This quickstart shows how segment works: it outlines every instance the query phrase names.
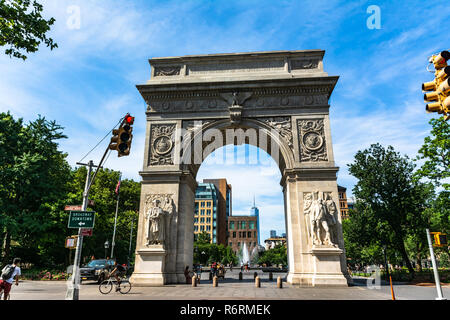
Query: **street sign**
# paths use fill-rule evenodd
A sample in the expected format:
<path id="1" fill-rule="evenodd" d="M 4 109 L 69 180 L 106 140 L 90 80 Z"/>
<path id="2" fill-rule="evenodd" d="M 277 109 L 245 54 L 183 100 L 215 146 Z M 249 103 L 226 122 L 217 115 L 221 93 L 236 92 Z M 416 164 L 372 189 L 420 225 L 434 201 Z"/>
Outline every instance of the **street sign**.
<path id="1" fill-rule="evenodd" d="M 68 224 L 68 228 L 94 228 L 95 212 L 91 211 L 90 211 L 70 211 L 69 221 Z"/>
<path id="2" fill-rule="evenodd" d="M 92 236 L 93 232 L 93 229 L 81 229 L 81 235 L 84 236 Z"/>
<path id="3" fill-rule="evenodd" d="M 78 236 L 70 236 L 72 237 L 67 237 L 65 243 L 65 247 L 69 249 L 75 249 L 77 245 L 77 242 Z"/>
<path id="4" fill-rule="evenodd" d="M 64 211 L 82 211 L 82 205 L 66 205 L 64 209 Z M 94 204 L 95 204 L 93 200 L 88 200 L 88 206 L 94 206 Z"/>
<path id="5" fill-rule="evenodd" d="M 82 205 L 66 205 L 64 209 L 64 211 L 81 211 L 82 209 Z"/>

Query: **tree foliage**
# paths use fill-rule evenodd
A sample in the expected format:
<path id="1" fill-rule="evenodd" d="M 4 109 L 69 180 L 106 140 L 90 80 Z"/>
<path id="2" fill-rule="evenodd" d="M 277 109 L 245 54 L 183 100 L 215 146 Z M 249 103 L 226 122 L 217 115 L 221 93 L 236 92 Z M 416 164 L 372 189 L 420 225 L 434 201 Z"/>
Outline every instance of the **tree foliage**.
<path id="1" fill-rule="evenodd" d="M 88 258 L 93 255 L 98 258 L 104 258 L 105 252 L 104 243 L 108 240 L 111 245 L 112 240 L 117 198 L 115 191 L 118 181 L 120 172 L 108 169 L 100 169 L 90 190 L 89 199 L 95 203 L 87 209 L 96 212 L 95 225 L 92 236 L 83 238 L 83 256 Z M 126 179 L 122 179 L 120 187 L 120 197 L 118 213 L 117 227 L 115 241 L 114 256 L 122 263 L 127 262 L 129 245 L 129 240 L 132 221 L 134 226 L 134 230 L 136 230 L 140 195 L 140 183 Z M 87 172 L 86 167 L 79 167 L 73 171 L 74 178 L 71 183 L 71 191 L 68 195 L 67 204 L 81 204 Z M 106 256 L 110 256 L 111 251 L 111 247 L 106 252 Z M 135 243 L 134 237 L 132 243 L 132 254 Z M 66 213 L 66 226 L 68 217 Z"/>
<path id="2" fill-rule="evenodd" d="M 287 249 L 284 245 L 280 244 L 278 245 L 277 245 L 272 249 L 267 250 L 262 253 L 259 257 L 258 262 L 260 265 L 265 264 L 268 266 L 276 265 L 280 265 L 287 266 Z"/>
<path id="3" fill-rule="evenodd" d="M 46 33 L 50 30 L 50 26 L 54 24 L 55 20 L 53 17 L 47 20 L 42 17 L 43 6 L 38 1 L 24 0 L 1 0 L 0 5 L 0 46 L 8 46 L 4 54 L 25 60 L 27 56 L 21 52 L 32 53 L 36 52 L 41 42 L 44 42 L 52 50 L 58 46 L 51 38 L 47 37 Z"/>
<path id="4" fill-rule="evenodd" d="M 36 248 L 38 242 L 36 240 L 44 240 L 52 236 L 46 232 L 56 222 L 48 217 L 48 213 L 53 214 L 63 206 L 62 200 L 68 191 L 68 185 L 71 175 L 71 171 L 66 159 L 66 154 L 59 151 L 57 141 L 66 137 L 62 133 L 62 127 L 41 117 L 25 126 L 22 119 L 15 120 L 9 113 L 0 113 L 0 229 L 4 240 L 3 253 L 4 259 L 10 259 L 11 240 L 19 241 L 20 246 L 30 248 Z"/>
<path id="5" fill-rule="evenodd" d="M 64 247 L 65 237 L 76 234 L 77 230 L 67 228 L 69 213 L 64 211 L 64 206 L 81 204 L 87 171 L 85 167 L 71 169 L 66 160 L 66 154 L 58 150 L 58 140 L 65 138 L 59 125 L 42 117 L 25 125 L 22 119 L 15 120 L 9 112 L 0 114 L 0 232 L 1 254 L 3 263 L 9 262 L 13 256 L 20 256 L 24 262 L 32 263 L 37 266 L 54 267 L 68 265 L 70 251 Z M 100 257 L 105 256 L 104 245 L 105 240 L 112 241 L 113 228 L 117 196 L 114 192 L 119 178 L 119 172 L 103 168 L 98 174 L 91 188 L 89 198 L 95 202 L 90 209 L 96 212 L 96 218 L 93 236 L 84 238 L 82 255 L 86 257 L 93 255 Z M 114 254 L 119 260 L 125 262 L 128 257 L 130 231 L 132 220 L 136 231 L 140 192 L 140 183 L 125 178 L 121 183 L 117 227 Z M 132 248 L 134 248 L 136 232 L 134 232 Z"/>
<path id="6" fill-rule="evenodd" d="M 231 263 L 236 264 L 237 262 L 237 258 L 231 247 L 220 244 L 211 243 L 210 235 L 206 232 L 201 232 L 203 233 L 199 233 L 194 242 L 194 253 L 193 260 L 194 264 L 200 264 L 204 265 L 211 264 L 214 262 L 219 262 L 223 264 L 227 264 Z"/>
<path id="7" fill-rule="evenodd" d="M 399 254 L 411 273 L 415 273 L 405 246 L 405 241 L 412 236 L 412 241 L 417 244 L 419 253 L 424 251 L 424 230 L 429 224 L 429 220 L 424 212 L 432 206 L 431 201 L 433 197 L 433 189 L 431 185 L 423 183 L 414 178 L 414 165 L 406 156 L 402 156 L 390 146 L 385 149 L 380 144 L 374 144 L 368 149 L 358 152 L 355 156 L 355 162 L 349 165 L 349 172 L 359 180 L 353 189 L 353 193 L 357 199 L 356 208 L 352 213 L 350 220 L 345 228 L 347 240 L 368 247 L 375 245 L 381 247 L 386 246 Z"/>
<path id="8" fill-rule="evenodd" d="M 431 119 L 429 123 L 432 127 L 431 132 L 431 136 L 427 136 L 424 140 L 424 143 L 419 152 L 418 160 L 424 158 L 425 162 L 417 172 L 417 176 L 427 178 L 434 182 L 438 186 L 442 184 L 447 191 L 450 191 L 450 184 L 442 181 L 449 178 L 450 178 L 450 124 L 441 117 L 437 119 Z"/>

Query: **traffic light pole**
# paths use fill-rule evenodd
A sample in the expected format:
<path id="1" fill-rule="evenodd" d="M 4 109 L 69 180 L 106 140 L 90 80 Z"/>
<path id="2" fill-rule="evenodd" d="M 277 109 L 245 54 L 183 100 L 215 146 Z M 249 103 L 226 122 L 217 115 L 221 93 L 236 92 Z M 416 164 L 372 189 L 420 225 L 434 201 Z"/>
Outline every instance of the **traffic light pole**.
<path id="1" fill-rule="evenodd" d="M 116 208 L 114 224 L 114 228 L 112 241 L 111 254 L 111 260 L 114 256 L 115 236 L 116 232 L 117 218 L 119 204 L 120 196 L 120 186 L 119 184 L 119 188 L 117 191 L 117 197 Z M 121 179 L 121 172 L 119 176 L 119 182 Z"/>
<path id="2" fill-rule="evenodd" d="M 78 230 L 78 236 L 77 247 L 76 247 L 74 263 L 72 271 L 72 278 L 71 282 L 68 287 L 66 294 L 66 300 L 79 300 L 80 273 L 79 268 L 81 257 L 83 237 L 80 227 Z M 85 187 L 83 194 L 82 211 L 86 211 L 88 203 L 89 189 L 91 182 L 91 176 L 92 168 L 94 165 L 91 159 L 88 164 L 88 168 L 86 180 Z"/>
<path id="3" fill-rule="evenodd" d="M 431 257 L 433 268 L 436 287 L 438 298 L 437 296 L 436 300 L 446 300 L 443 296 L 438 271 L 435 257 L 433 248 L 430 234 L 429 229 L 426 229 L 427 238 Z"/>

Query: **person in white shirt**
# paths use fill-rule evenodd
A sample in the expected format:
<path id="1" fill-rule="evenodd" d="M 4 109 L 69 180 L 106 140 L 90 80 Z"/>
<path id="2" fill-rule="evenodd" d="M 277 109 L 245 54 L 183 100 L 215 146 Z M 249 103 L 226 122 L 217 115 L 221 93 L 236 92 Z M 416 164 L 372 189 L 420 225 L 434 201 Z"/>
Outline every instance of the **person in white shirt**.
<path id="1" fill-rule="evenodd" d="M 0 294 L 3 290 L 4 292 L 4 300 L 7 300 L 13 283 L 15 278 L 15 283 L 17 287 L 19 282 L 19 277 L 21 274 L 20 264 L 21 260 L 20 258 L 15 258 L 12 265 L 9 265 L 5 267 L 2 271 L 2 276 L 0 280 Z M 8 270 L 12 270 L 13 267 L 13 270 L 11 276 L 6 279 L 5 280 L 3 275 L 7 273 Z"/>

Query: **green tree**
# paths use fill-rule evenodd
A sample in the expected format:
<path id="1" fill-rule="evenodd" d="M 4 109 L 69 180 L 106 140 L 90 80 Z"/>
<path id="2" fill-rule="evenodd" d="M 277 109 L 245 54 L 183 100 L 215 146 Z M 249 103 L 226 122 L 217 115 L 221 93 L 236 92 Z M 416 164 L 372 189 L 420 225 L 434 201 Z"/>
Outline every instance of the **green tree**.
<path id="1" fill-rule="evenodd" d="M 205 231 L 202 232 L 197 235 L 197 237 L 196 242 L 200 244 L 207 244 L 211 243 L 211 239 L 210 234 Z"/>
<path id="2" fill-rule="evenodd" d="M 284 245 L 278 244 L 280 245 L 277 245 L 272 249 L 267 250 L 262 253 L 259 257 L 258 262 L 260 265 L 265 264 L 268 266 L 276 265 L 280 265 L 287 266 L 287 249 Z"/>
<path id="3" fill-rule="evenodd" d="M 225 264 L 231 263 L 236 264 L 237 262 L 237 258 L 231 247 L 225 246 L 222 244 L 216 244 L 211 242 L 210 234 L 204 231 L 198 234 L 195 239 L 194 244 L 194 251 L 193 260 L 194 264 L 200 264 L 205 265 L 210 264 L 214 262 L 219 262 Z"/>
<path id="4" fill-rule="evenodd" d="M 450 191 L 450 183 L 442 183 L 443 180 L 450 177 L 450 124 L 441 117 L 437 119 L 432 119 L 428 122 L 432 127 L 431 132 L 431 136 L 426 137 L 424 140 L 424 144 L 418 152 L 419 154 L 417 160 L 423 159 L 426 161 L 418 171 L 417 169 L 417 174 L 420 178 L 424 177 L 429 179 L 437 185 L 442 185 L 448 191 Z"/>
<path id="5" fill-rule="evenodd" d="M 11 244 L 13 240 L 21 248 L 29 248 L 34 260 L 38 259 L 39 252 L 38 247 L 41 240 L 45 241 L 53 237 L 49 233 L 55 222 L 52 218 L 52 214 L 56 214 L 62 208 L 63 204 L 60 200 L 64 198 L 71 175 L 70 168 L 66 160 L 67 155 L 58 150 L 57 141 L 66 137 L 62 133 L 62 128 L 53 121 L 47 121 L 43 116 L 25 126 L 22 119 L 15 120 L 9 112 L 0 114 L 0 230 L 2 234 L 3 244 L 2 253 L 4 262 L 11 260 Z"/>
<path id="6" fill-rule="evenodd" d="M 415 179 L 413 174 L 414 165 L 407 157 L 403 157 L 390 146 L 385 149 L 380 144 L 373 144 L 369 149 L 358 151 L 355 157 L 355 162 L 349 165 L 349 172 L 359 180 L 353 189 L 353 193 L 357 199 L 356 209 L 350 219 L 352 220 L 350 228 L 359 239 L 353 239 L 367 246 L 373 245 L 388 246 L 400 254 L 410 273 L 414 277 L 414 270 L 405 246 L 405 242 L 408 235 L 417 233 L 428 222 L 423 216 L 424 210 L 429 207 L 432 196 L 431 188 Z M 418 237 L 417 242 L 423 241 Z"/>
<path id="7" fill-rule="evenodd" d="M 47 20 L 42 17 L 43 6 L 35 0 L 2 0 L 0 3 L 0 46 L 10 46 L 4 51 L 7 55 L 26 60 L 27 56 L 21 52 L 33 53 L 37 51 L 41 42 L 44 42 L 52 50 L 58 46 L 52 38 L 48 38 L 46 34 L 50 29 L 50 27 L 55 21 L 54 17 Z"/>
<path id="8" fill-rule="evenodd" d="M 416 173 L 417 179 L 425 178 L 433 182 L 438 189 L 443 187 L 436 198 L 433 202 L 431 207 L 426 212 L 426 218 L 429 223 L 429 227 L 431 231 L 438 231 L 450 233 L 450 185 L 447 180 L 450 176 L 450 124 L 441 117 L 436 119 L 432 119 L 428 122 L 431 126 L 430 136 L 428 136 L 424 139 L 424 143 L 418 152 L 419 154 L 415 161 L 426 160 Z M 419 233 L 423 240 L 426 245 L 425 231 L 422 229 Z M 436 255 L 446 250 L 443 248 L 436 248 Z M 428 255 L 428 251 L 425 247 L 425 255 Z"/>
<path id="9" fill-rule="evenodd" d="M 96 212 L 95 225 L 92 236 L 83 238 L 83 256 L 88 258 L 93 255 L 97 258 L 103 258 L 105 254 L 104 243 L 107 241 L 112 242 L 117 196 L 115 192 L 120 172 L 104 168 L 99 171 L 89 193 L 89 199 L 95 203 L 89 208 Z M 122 179 L 120 187 L 120 196 L 114 254 L 119 262 L 123 263 L 127 261 L 128 255 L 130 231 L 132 220 L 135 229 L 137 224 L 140 194 L 140 183 L 127 179 Z M 87 171 L 86 167 L 79 167 L 73 171 L 74 177 L 70 187 L 71 191 L 68 196 L 68 204 L 78 204 L 82 203 L 82 199 Z M 111 247 L 107 250 L 106 255 L 110 257 Z M 135 236 L 133 241 L 132 248 L 135 244 Z M 66 226 L 68 217 L 66 214 Z"/>

